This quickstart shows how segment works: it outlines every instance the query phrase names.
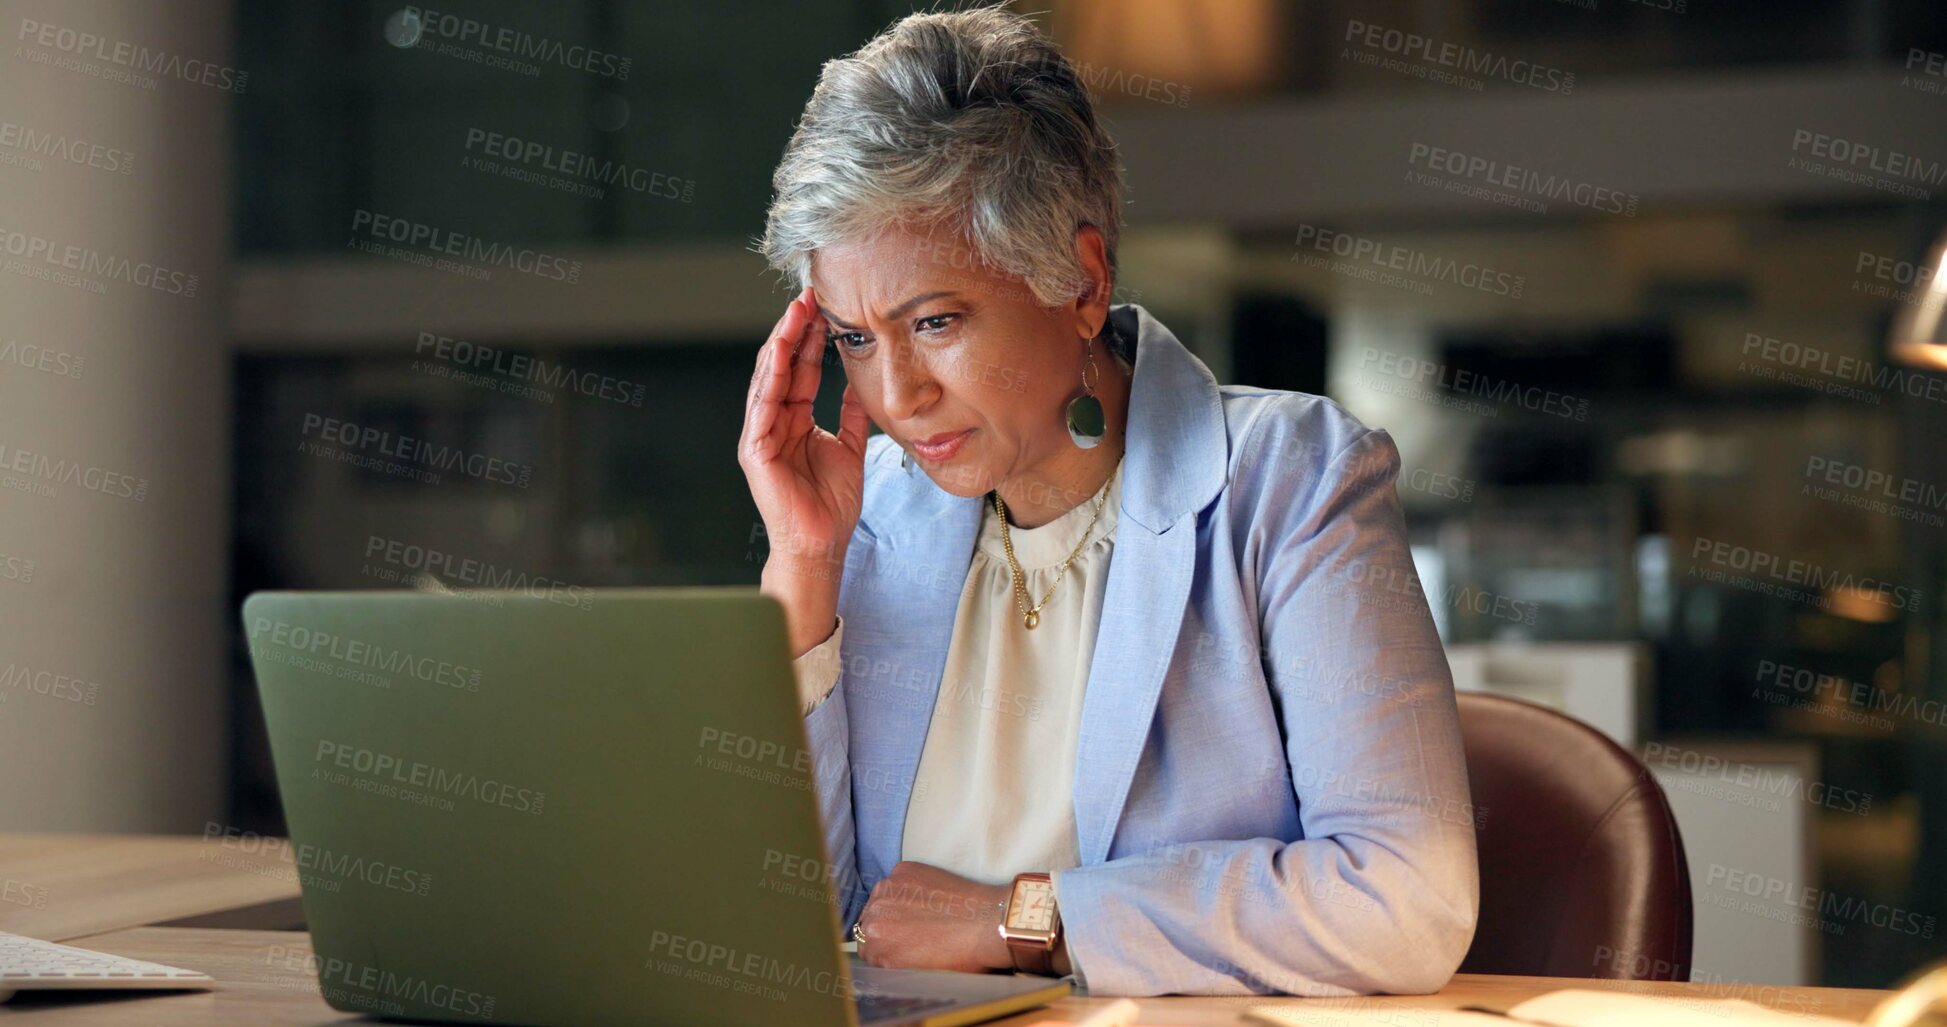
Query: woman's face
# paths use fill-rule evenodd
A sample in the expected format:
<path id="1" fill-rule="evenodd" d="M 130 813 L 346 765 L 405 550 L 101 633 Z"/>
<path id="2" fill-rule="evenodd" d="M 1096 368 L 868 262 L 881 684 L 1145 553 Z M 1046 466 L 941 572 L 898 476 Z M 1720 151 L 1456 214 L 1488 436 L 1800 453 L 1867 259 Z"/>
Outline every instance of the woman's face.
<path id="1" fill-rule="evenodd" d="M 814 254 L 810 278 L 829 338 L 866 413 L 944 490 L 963 497 L 981 496 L 1001 483 L 1020 477 L 1073 447 L 1066 426 L 1066 405 L 1080 391 L 1085 341 L 1100 332 L 1107 313 L 1106 288 L 1059 308 L 1043 308 L 1021 280 L 997 274 L 978 263 L 964 245 L 895 230 L 869 240 L 822 248 Z M 1076 236 L 1084 267 L 1100 282 L 1106 281 L 1100 234 L 1086 227 Z M 1107 353 L 1097 353 L 1097 365 L 1106 371 Z"/>

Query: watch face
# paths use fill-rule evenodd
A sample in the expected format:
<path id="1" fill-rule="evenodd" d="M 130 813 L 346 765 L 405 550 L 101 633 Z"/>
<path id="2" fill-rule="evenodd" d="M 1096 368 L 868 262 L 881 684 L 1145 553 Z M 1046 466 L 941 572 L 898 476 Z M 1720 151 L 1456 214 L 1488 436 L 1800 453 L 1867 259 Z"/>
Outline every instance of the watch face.
<path id="1" fill-rule="evenodd" d="M 1009 907 L 1008 928 L 1025 931 L 1048 931 L 1053 929 L 1055 909 L 1055 892 L 1052 882 L 1033 880 L 1016 881 L 1012 902 Z"/>

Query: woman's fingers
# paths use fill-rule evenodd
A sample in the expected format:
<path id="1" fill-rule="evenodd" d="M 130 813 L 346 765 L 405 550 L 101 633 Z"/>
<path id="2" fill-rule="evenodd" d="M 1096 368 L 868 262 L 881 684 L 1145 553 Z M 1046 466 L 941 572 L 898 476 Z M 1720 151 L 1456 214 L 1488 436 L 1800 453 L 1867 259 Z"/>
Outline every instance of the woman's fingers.
<path id="1" fill-rule="evenodd" d="M 752 379 L 747 390 L 746 405 L 745 435 L 749 438 L 754 411 L 760 399 L 765 395 L 769 377 L 774 369 L 774 357 L 777 349 L 776 344 L 785 322 L 790 317 L 790 307 L 784 312 L 757 351 Z"/>
<path id="2" fill-rule="evenodd" d="M 769 367 L 768 358 L 775 350 L 775 344 L 784 328 L 785 321 L 790 317 L 791 307 L 787 304 L 787 309 L 779 318 L 758 350 L 753 377 L 747 390 L 746 403 L 747 417 L 761 391 L 766 371 Z"/>
<path id="3" fill-rule="evenodd" d="M 792 301 L 775 334 L 768 340 L 760 357 L 747 416 L 746 439 L 756 453 L 767 459 L 775 454 L 777 446 L 771 436 L 784 412 L 784 406 L 790 390 L 794 361 L 790 358 L 797 338 L 802 333 L 807 316 L 802 299 Z"/>
<path id="4" fill-rule="evenodd" d="M 813 404 L 822 375 L 823 333 L 816 331 L 821 322 L 809 298 L 808 291 L 796 301 L 798 307 L 787 321 L 779 355 L 785 366 L 779 416 L 787 437 L 798 437 L 814 430 Z"/>
<path id="5" fill-rule="evenodd" d="M 815 297 L 808 288 L 801 300 L 807 318 L 794 341 L 795 350 L 788 402 L 794 404 L 806 404 L 807 410 L 816 397 L 822 380 L 823 363 L 827 342 L 823 319 L 817 312 Z"/>
<path id="6" fill-rule="evenodd" d="M 847 384 L 843 394 L 841 409 L 839 438 L 846 448 L 860 457 L 864 455 L 869 427 L 869 419 L 864 407 L 851 384 Z"/>
<path id="7" fill-rule="evenodd" d="M 780 406 L 776 398 L 783 389 L 778 379 L 780 361 L 776 345 L 772 343 L 767 345 L 759 360 L 759 368 L 745 427 L 745 441 L 751 452 L 767 459 L 772 455 L 769 439 L 777 420 Z"/>

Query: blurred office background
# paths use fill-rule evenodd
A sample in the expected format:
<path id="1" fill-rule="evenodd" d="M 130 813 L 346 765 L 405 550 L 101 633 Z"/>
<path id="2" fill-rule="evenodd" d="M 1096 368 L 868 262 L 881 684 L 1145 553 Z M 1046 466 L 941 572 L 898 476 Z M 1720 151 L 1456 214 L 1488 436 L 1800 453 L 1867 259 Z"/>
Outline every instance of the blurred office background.
<path id="1" fill-rule="evenodd" d="M 1416 559 L 1460 682 L 1566 708 L 1646 757 L 1677 803 L 1698 896 L 1697 974 L 1706 979 L 1886 986 L 1947 949 L 1947 523 L 1947 365 L 1933 271 L 1947 212 L 1947 20 L 1936 0 L 1038 0 L 1028 4 L 1084 71 L 1123 149 L 1129 188 L 1118 300 L 1145 305 L 1227 381 L 1324 393 L 1395 436 Z M 754 350 L 791 294 L 753 253 L 775 163 L 822 64 L 920 4 L 883 0 L 666 2 L 455 0 L 435 10 L 368 1 L 157 4 L 15 3 L 0 67 L 0 121 L 121 153 L 75 162 L 0 135 L 0 392 L 0 704 L 0 830 L 201 831 L 211 823 L 275 832 L 280 821 L 236 604 L 252 589 L 755 583 L 767 548 L 732 451 Z M 327 449 L 335 423 L 451 446 L 515 474 L 356 466 Z M 519 266 L 430 267 L 429 246 L 374 237 L 375 223 L 454 234 L 519 253 Z M 74 247 L 198 276 L 160 286 L 109 270 L 49 278 L 36 248 Z M 208 62 L 143 74 L 111 57 L 116 40 Z M 65 480 L 50 458 L 98 472 Z M 60 30 L 112 41 L 90 52 Z"/>

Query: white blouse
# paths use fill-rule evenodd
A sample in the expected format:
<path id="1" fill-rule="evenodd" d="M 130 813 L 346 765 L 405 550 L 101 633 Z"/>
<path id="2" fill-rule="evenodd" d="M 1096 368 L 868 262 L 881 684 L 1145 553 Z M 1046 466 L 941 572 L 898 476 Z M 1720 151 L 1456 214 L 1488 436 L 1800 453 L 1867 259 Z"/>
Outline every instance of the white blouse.
<path id="1" fill-rule="evenodd" d="M 1032 631 L 1024 625 L 992 500 L 984 505 L 980 532 L 958 607 L 943 676 L 907 809 L 900 858 L 932 864 L 974 881 L 1003 885 L 1022 872 L 1066 869 L 1080 864 L 1071 788 L 1083 702 L 1112 553 L 1121 487 L 1119 464 L 1088 542 L 1067 570 Z M 1025 573 L 1031 606 L 1046 593 L 1095 514 L 1095 495 L 1050 522 L 1034 529 L 1009 528 L 1015 554 Z M 797 659 L 798 686 L 807 714 L 835 687 L 840 670 L 841 619 L 830 638 Z"/>

